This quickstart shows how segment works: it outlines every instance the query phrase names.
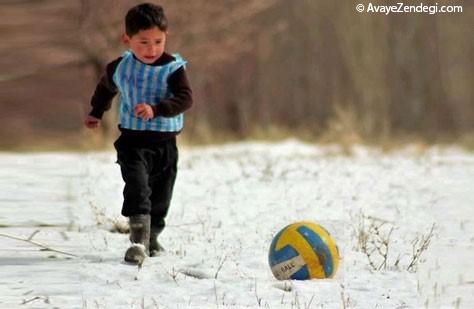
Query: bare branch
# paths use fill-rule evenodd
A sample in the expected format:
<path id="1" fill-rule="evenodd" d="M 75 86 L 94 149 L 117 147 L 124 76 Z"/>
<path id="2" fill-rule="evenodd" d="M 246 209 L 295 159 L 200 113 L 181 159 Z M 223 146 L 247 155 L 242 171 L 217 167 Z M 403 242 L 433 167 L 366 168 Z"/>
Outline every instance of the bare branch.
<path id="1" fill-rule="evenodd" d="M 0 233 L 0 237 L 3 237 L 12 239 L 29 243 L 42 248 L 46 250 L 55 252 L 66 255 L 75 257 L 79 257 L 78 256 L 67 252 L 55 249 L 52 248 L 43 244 L 33 241 L 30 239 L 25 239 L 18 237 L 6 234 Z"/>
<path id="2" fill-rule="evenodd" d="M 228 255 L 225 255 L 223 259 L 221 261 L 219 265 L 215 274 L 214 278 L 217 279 L 219 271 L 220 271 L 223 266 L 224 263 L 228 257 Z"/>
<path id="3" fill-rule="evenodd" d="M 407 268 L 408 271 L 413 271 L 421 256 L 424 251 L 426 251 L 429 245 L 434 234 L 435 226 L 435 224 L 433 224 L 429 232 L 425 236 L 423 235 L 422 234 L 421 239 L 417 237 L 413 240 L 412 253 L 412 259 L 409 264 Z M 417 246 L 418 242 L 421 245 Z"/>
<path id="4" fill-rule="evenodd" d="M 27 240 L 30 241 L 32 240 L 34 236 L 40 232 L 40 230 L 35 230 L 28 238 Z"/>

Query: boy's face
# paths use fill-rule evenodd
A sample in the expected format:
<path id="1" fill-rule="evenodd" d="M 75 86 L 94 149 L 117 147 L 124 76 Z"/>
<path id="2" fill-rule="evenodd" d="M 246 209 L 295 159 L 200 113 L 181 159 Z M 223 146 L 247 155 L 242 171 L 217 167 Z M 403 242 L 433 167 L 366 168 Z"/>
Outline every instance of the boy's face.
<path id="1" fill-rule="evenodd" d="M 165 48 L 166 38 L 166 32 L 161 31 L 158 27 L 154 27 L 146 30 L 141 30 L 135 34 L 130 37 L 124 33 L 122 36 L 122 40 L 127 47 L 131 49 L 136 58 L 142 62 L 148 64 L 155 62 L 163 53 Z"/>

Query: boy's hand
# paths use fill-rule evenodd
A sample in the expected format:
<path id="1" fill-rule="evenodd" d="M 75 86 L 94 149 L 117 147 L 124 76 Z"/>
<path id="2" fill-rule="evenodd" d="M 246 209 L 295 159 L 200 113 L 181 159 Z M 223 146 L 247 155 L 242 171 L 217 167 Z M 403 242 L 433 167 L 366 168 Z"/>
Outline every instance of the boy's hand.
<path id="1" fill-rule="evenodd" d="M 99 127 L 100 125 L 101 120 L 92 116 L 88 115 L 85 119 L 84 121 L 84 125 L 88 128 L 91 129 Z"/>
<path id="2" fill-rule="evenodd" d="M 137 117 L 141 118 L 146 121 L 152 119 L 154 115 L 154 113 L 152 107 L 148 104 L 144 103 L 140 103 L 136 105 L 134 109 L 134 115 Z"/>

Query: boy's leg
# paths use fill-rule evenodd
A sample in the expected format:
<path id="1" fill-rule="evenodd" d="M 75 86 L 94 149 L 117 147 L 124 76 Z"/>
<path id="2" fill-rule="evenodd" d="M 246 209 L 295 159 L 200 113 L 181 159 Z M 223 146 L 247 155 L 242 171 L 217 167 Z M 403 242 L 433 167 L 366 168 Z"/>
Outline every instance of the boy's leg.
<path id="1" fill-rule="evenodd" d="M 162 249 L 156 239 L 163 229 L 165 225 L 165 218 L 168 212 L 172 196 L 177 173 L 178 151 L 177 151 L 175 139 L 172 139 L 162 146 L 161 156 L 157 156 L 153 172 L 150 176 L 149 184 L 151 188 L 152 192 L 150 199 L 151 201 L 151 227 L 150 250 L 161 251 Z"/>
<path id="2" fill-rule="evenodd" d="M 175 166 L 172 166 L 162 171 L 161 175 L 155 178 L 150 181 L 150 185 L 152 189 L 151 202 L 151 211 L 150 213 L 152 217 L 151 226 L 158 229 L 163 229 L 165 225 L 165 218 L 168 212 L 172 196 L 175 181 L 177 173 L 177 170 Z"/>
<path id="3" fill-rule="evenodd" d="M 126 250 L 124 259 L 125 261 L 137 264 L 142 264 L 147 255 L 149 249 L 150 229 L 150 215 L 135 215 L 129 217 L 130 231 L 130 240 L 133 244 Z"/>
<path id="4" fill-rule="evenodd" d="M 122 210 L 122 215 L 129 217 L 135 215 L 146 214 L 150 214 L 151 206 L 150 198 L 152 191 L 149 185 L 149 176 L 147 166 L 146 150 L 138 148 L 130 148 L 128 149 L 117 149 L 118 157 L 118 162 L 121 168 L 122 177 L 125 183 L 123 194 L 124 200 Z"/>
<path id="5" fill-rule="evenodd" d="M 151 189 L 148 183 L 149 178 L 147 169 L 149 165 L 147 161 L 149 155 L 145 149 L 130 148 L 124 149 L 117 149 L 118 155 L 118 163 L 120 164 L 122 175 L 125 185 L 123 193 L 124 199 L 122 210 L 123 215 L 129 217 L 130 229 L 130 239 L 132 246 L 127 249 L 124 257 L 125 261 L 139 264 L 143 262 L 149 249 L 150 229 L 150 211 L 151 205 L 150 201 Z"/>

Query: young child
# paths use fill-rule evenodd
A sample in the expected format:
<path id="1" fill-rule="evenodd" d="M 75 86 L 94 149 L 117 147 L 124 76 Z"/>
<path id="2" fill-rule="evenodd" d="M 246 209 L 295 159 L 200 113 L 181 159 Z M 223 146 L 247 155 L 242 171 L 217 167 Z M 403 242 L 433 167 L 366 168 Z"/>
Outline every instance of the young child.
<path id="1" fill-rule="evenodd" d="M 117 158 L 125 185 L 123 193 L 124 198 L 122 210 L 122 215 L 129 217 L 131 245 L 125 253 L 125 261 L 140 264 L 147 255 L 154 256 L 163 249 L 156 239 L 165 226 L 165 220 L 169 207 L 177 172 L 178 151 L 176 145 L 176 137 L 183 128 L 183 112 L 192 106 L 192 91 L 186 75 L 184 60 L 177 54 L 171 55 L 164 51 L 167 37 L 167 19 L 161 6 L 148 3 L 144 3 L 129 9 L 125 19 L 125 32 L 122 36 L 122 40 L 128 49 L 122 56 L 108 64 L 104 75 L 98 84 L 91 100 L 92 110 L 83 123 L 88 128 L 95 128 L 99 126 L 103 113 L 110 108 L 113 97 L 119 92 L 119 127 L 121 134 L 114 144 L 117 151 Z"/>

